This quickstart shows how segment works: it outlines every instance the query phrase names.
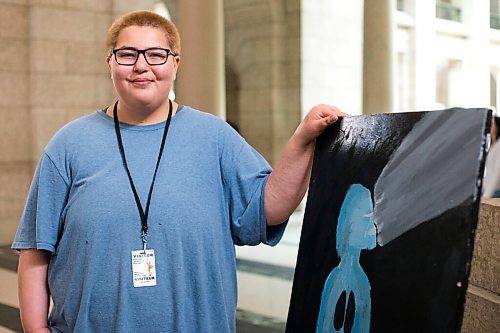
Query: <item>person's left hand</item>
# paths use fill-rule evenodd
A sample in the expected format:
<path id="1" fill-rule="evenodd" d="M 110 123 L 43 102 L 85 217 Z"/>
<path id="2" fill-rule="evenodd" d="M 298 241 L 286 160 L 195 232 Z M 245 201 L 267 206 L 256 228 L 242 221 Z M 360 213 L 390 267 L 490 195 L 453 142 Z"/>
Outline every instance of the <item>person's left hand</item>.
<path id="1" fill-rule="evenodd" d="M 329 126 L 337 121 L 340 117 L 349 116 L 334 106 L 322 104 L 319 104 L 311 109 L 298 127 L 294 135 L 298 137 L 303 145 L 307 145 L 315 141 L 316 138 Z"/>

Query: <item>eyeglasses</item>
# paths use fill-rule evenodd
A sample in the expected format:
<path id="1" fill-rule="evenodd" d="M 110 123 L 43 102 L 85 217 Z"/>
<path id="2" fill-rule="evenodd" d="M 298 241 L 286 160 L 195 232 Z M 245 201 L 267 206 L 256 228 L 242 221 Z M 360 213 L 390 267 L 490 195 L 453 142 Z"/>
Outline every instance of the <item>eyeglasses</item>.
<path id="1" fill-rule="evenodd" d="M 134 48 L 126 47 L 125 48 L 115 49 L 111 51 L 115 57 L 116 62 L 120 65 L 129 66 L 135 65 L 137 61 L 140 54 L 143 54 L 145 59 L 148 64 L 152 66 L 166 64 L 169 55 L 176 56 L 171 50 L 162 48 L 151 48 L 140 50 Z"/>

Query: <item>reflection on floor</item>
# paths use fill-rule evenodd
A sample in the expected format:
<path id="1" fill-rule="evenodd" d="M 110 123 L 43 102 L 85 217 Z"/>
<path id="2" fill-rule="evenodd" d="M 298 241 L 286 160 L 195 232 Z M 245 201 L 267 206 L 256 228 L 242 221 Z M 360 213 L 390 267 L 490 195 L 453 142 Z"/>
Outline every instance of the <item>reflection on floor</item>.
<path id="1" fill-rule="evenodd" d="M 282 240 L 277 246 L 272 248 L 264 245 L 253 247 L 245 246 L 236 248 L 237 257 L 239 298 L 238 302 L 237 323 L 237 333 L 273 333 L 284 332 L 290 298 L 293 275 L 297 254 L 301 223 L 301 216 L 294 216 L 289 224 Z M 0 246 L 0 333 L 22 332 L 19 317 L 17 294 L 17 277 L 16 273 L 18 256 L 17 252 L 10 250 L 9 245 Z"/>
<path id="2" fill-rule="evenodd" d="M 0 333 L 15 332 L 22 332 L 21 325 L 19 319 L 19 315 L 17 295 L 17 277 L 16 273 L 17 269 L 17 260 L 18 256 L 15 251 L 10 250 L 8 246 L 2 246 L 0 249 Z"/>

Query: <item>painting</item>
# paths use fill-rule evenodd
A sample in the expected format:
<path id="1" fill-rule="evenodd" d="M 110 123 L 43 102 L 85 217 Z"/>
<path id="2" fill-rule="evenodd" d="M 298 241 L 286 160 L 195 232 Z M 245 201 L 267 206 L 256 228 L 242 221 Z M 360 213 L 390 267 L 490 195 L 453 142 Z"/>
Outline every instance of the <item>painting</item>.
<path id="1" fill-rule="evenodd" d="M 455 108 L 446 110 L 346 117 L 329 128 L 317 141 L 292 290 L 286 332 L 342 332 L 347 333 L 384 332 L 460 332 L 478 215 L 482 178 L 489 139 L 491 111 L 487 109 L 467 109 Z"/>

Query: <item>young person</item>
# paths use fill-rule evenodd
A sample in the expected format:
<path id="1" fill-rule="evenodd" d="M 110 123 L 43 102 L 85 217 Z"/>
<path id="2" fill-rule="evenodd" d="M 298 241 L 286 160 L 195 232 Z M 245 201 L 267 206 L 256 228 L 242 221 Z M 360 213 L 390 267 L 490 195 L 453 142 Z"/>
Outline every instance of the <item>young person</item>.
<path id="1" fill-rule="evenodd" d="M 307 188 L 316 136 L 344 114 L 333 106 L 319 105 L 312 109 L 299 126 L 284 149 L 281 159 L 274 169 L 228 125 L 220 119 L 168 99 L 181 59 L 180 39 L 176 28 L 171 22 L 153 12 L 141 11 L 127 14 L 117 19 L 108 31 L 108 65 L 114 87 L 119 97 L 115 104 L 69 123 L 55 135 L 44 150 L 34 176 L 21 222 L 12 247 L 21 251 L 19 266 L 19 292 L 21 319 L 26 332 L 234 332 L 237 294 L 234 244 L 276 244 L 283 233 L 285 222 L 301 200 Z M 53 298 L 53 307 L 49 316 L 49 297 Z"/>

